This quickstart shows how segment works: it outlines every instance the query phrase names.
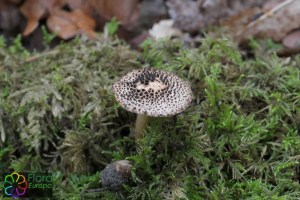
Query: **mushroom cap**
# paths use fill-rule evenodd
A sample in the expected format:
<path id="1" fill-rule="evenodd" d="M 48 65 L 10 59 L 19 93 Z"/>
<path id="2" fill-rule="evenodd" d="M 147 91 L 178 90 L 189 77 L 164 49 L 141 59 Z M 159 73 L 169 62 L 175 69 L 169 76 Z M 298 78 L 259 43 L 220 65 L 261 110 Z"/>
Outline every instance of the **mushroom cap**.
<path id="1" fill-rule="evenodd" d="M 148 116 L 159 117 L 171 116 L 179 113 L 185 110 L 190 104 L 193 98 L 192 90 L 188 82 L 184 81 L 174 74 L 167 72 L 153 69 L 149 68 L 144 68 L 146 69 L 135 70 L 129 73 L 123 77 L 117 82 L 113 86 L 113 90 L 115 94 L 117 101 L 127 110 L 139 114 L 144 114 Z"/>

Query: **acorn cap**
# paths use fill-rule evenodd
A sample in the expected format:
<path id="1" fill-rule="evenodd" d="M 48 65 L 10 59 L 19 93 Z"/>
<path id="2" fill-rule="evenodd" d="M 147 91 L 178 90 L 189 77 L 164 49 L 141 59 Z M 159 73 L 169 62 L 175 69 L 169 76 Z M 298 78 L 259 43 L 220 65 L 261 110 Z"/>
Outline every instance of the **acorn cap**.
<path id="1" fill-rule="evenodd" d="M 124 160 L 120 160 L 106 166 L 104 170 L 101 171 L 100 180 L 101 178 L 101 185 L 112 190 L 116 190 L 129 180 L 131 173 L 132 165 L 130 161 Z"/>
<path id="2" fill-rule="evenodd" d="M 135 70 L 129 73 L 123 77 L 117 82 L 113 86 L 113 90 L 115 94 L 117 101 L 127 110 L 139 114 L 144 114 L 150 116 L 157 117 L 162 116 L 160 117 L 171 116 L 177 114 L 185 110 L 190 104 L 192 100 L 193 96 L 191 88 L 188 82 L 184 81 L 177 76 L 169 72 L 168 72 L 146 68 L 146 69 Z"/>

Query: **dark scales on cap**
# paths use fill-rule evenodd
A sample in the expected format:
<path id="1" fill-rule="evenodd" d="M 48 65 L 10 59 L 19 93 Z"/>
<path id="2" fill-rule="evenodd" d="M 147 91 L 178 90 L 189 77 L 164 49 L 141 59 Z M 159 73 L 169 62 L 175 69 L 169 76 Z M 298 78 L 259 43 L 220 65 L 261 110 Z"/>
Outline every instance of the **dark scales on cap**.
<path id="1" fill-rule="evenodd" d="M 135 70 L 129 73 L 113 85 L 113 90 L 118 101 L 123 107 L 129 111 L 140 114 L 145 114 L 149 116 L 171 116 L 179 113 L 183 111 L 188 107 L 191 102 L 193 97 L 192 92 L 190 86 L 188 82 L 184 81 L 177 76 L 171 73 L 158 70 L 151 69 L 147 68 L 149 69 Z"/>

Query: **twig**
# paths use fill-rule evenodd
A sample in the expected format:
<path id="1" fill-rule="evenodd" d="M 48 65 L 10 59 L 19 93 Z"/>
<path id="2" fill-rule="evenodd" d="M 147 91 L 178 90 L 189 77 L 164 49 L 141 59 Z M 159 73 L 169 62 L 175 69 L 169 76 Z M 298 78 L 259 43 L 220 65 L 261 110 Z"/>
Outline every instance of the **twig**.
<path id="1" fill-rule="evenodd" d="M 42 53 L 38 55 L 32 56 L 25 60 L 24 63 L 33 61 L 45 56 L 54 55 L 60 52 L 57 50 L 53 50 L 51 51 L 47 51 L 49 52 Z"/>
<path id="2" fill-rule="evenodd" d="M 90 189 L 83 192 L 84 193 L 99 193 L 104 192 L 108 190 L 108 188 L 99 188 L 95 189 Z"/>
<path id="3" fill-rule="evenodd" d="M 273 16 L 273 14 L 274 14 L 279 10 L 283 8 L 293 2 L 295 0 L 285 0 L 285 1 L 279 4 L 273 8 L 269 11 L 265 13 L 261 16 L 255 20 L 249 23 L 237 36 L 237 37 L 241 37 L 243 35 L 251 28 L 262 22 L 269 17 Z"/>
<path id="4" fill-rule="evenodd" d="M 288 161 L 295 160 L 300 160 L 300 155 L 295 155 L 297 156 L 290 157 Z"/>

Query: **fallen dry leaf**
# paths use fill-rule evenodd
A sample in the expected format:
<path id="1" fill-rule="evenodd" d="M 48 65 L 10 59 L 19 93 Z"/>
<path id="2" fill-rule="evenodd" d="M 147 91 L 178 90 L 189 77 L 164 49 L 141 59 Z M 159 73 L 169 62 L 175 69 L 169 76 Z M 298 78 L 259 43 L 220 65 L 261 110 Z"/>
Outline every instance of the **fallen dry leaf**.
<path id="1" fill-rule="evenodd" d="M 276 6 L 273 9 L 261 16 L 257 19 L 253 21 L 248 23 L 246 26 L 242 27 L 235 25 L 233 26 L 232 31 L 233 35 L 241 41 L 245 40 L 250 37 L 261 38 L 270 38 L 276 41 L 280 41 L 291 31 L 300 27 L 300 22 L 299 18 L 300 14 L 300 1 L 294 0 L 287 0 Z"/>
<path id="2" fill-rule="evenodd" d="M 130 30 L 131 29 L 136 25 L 138 17 L 139 17 L 140 5 L 139 0 L 125 0 L 127 1 L 121 0 L 108 0 L 110 1 L 104 0 L 92 0 L 91 3 L 92 6 L 95 10 L 97 12 L 103 17 L 107 20 L 109 20 L 113 17 L 116 17 L 126 29 Z"/>
<path id="3" fill-rule="evenodd" d="M 298 49 L 299 51 L 300 47 L 300 30 L 296 30 L 298 31 L 294 31 L 286 36 L 283 40 L 283 42 L 282 42 L 285 47 L 292 49 Z"/>
<path id="4" fill-rule="evenodd" d="M 21 17 L 17 7 L 14 5 L 10 3 L 5 2 L 7 1 L 0 0 L 0 29 L 4 31 L 11 31 L 17 27 L 19 25 Z"/>
<path id="5" fill-rule="evenodd" d="M 39 21 L 45 14 L 47 10 L 42 0 L 26 0 L 25 2 L 20 8 L 21 13 L 27 18 L 27 24 L 25 29 L 22 34 L 24 35 L 22 36 L 26 36 L 33 32 L 38 26 L 39 25 Z"/>
<path id="6" fill-rule="evenodd" d="M 47 25 L 51 31 L 54 31 L 60 37 L 64 39 L 72 37 L 80 32 L 86 34 L 91 38 L 95 38 L 96 34 L 94 30 L 96 26 L 96 21 L 90 16 L 98 16 L 100 25 L 102 25 L 103 19 L 110 20 L 112 17 L 116 17 L 121 23 L 126 30 L 131 30 L 135 25 L 139 16 L 140 0 L 129 0 L 125 1 L 121 0 L 112 0 L 108 1 L 104 0 L 91 0 L 87 1 L 83 0 L 27 0 L 20 6 L 21 13 L 27 18 L 27 24 L 23 32 L 23 36 L 27 36 L 33 32 L 39 25 L 40 20 L 48 17 L 47 21 Z M 66 5 L 71 11 L 62 10 Z"/>
<path id="7" fill-rule="evenodd" d="M 161 20 L 161 21 L 153 25 L 152 29 L 149 30 L 149 35 L 156 39 L 162 38 L 166 37 L 179 36 L 182 34 L 180 30 L 177 28 L 173 27 L 174 23 L 174 21 L 172 20 Z"/>
<path id="8" fill-rule="evenodd" d="M 228 5 L 227 1 L 223 0 L 203 0 L 201 4 L 200 11 L 205 21 L 205 25 L 214 24 L 218 22 L 220 18 L 221 19 L 227 17 L 232 11 L 232 9 L 236 10 L 236 5 Z"/>
<path id="9" fill-rule="evenodd" d="M 167 0 L 168 11 L 170 16 L 175 22 L 175 26 L 184 31 L 192 32 L 197 31 L 204 27 L 204 19 L 202 14 L 200 14 L 200 4 L 198 1 L 188 0 L 184 1 L 180 0 L 169 0 L 168 2 Z"/>
<path id="10" fill-rule="evenodd" d="M 91 3 L 90 2 L 85 0 L 65 0 L 65 3 L 67 3 L 71 10 L 81 9 L 87 5 Z"/>
<path id="11" fill-rule="evenodd" d="M 35 18 L 29 18 L 27 21 L 26 28 L 24 29 L 22 34 L 23 36 L 27 36 L 33 32 L 39 25 L 39 20 Z"/>
<path id="12" fill-rule="evenodd" d="M 71 18 L 72 20 L 83 33 L 87 34 L 87 35 L 90 39 L 94 39 L 96 36 L 96 34 L 94 30 L 96 26 L 96 23 L 94 19 L 86 14 L 81 10 L 75 10 L 70 13 L 71 14 Z"/>
<path id="13" fill-rule="evenodd" d="M 169 18 L 167 9 L 165 5 L 165 1 L 163 0 L 146 0 L 141 2 L 140 11 L 139 22 L 139 26 L 144 27 L 150 27 L 155 23 L 163 19 Z"/>
<path id="14" fill-rule="evenodd" d="M 140 45 L 140 44 L 148 38 L 150 37 L 150 36 L 148 31 L 143 31 L 142 33 L 131 40 L 130 41 L 129 43 L 132 48 L 136 50 L 141 50 Z"/>
<path id="15" fill-rule="evenodd" d="M 226 19 L 225 19 L 221 22 L 223 26 L 225 26 L 229 31 L 232 35 L 233 35 L 240 31 L 249 24 L 249 21 L 251 21 L 257 16 L 258 16 L 262 15 L 262 11 L 260 8 L 256 7 L 252 8 L 251 8 L 244 10 L 241 12 Z"/>
<path id="16" fill-rule="evenodd" d="M 245 0 L 199 0 L 184 0 L 186 1 L 178 0 L 167 0 L 168 11 L 171 19 L 175 20 L 175 26 L 184 31 L 191 32 L 196 32 L 200 31 L 208 25 L 212 25 L 219 24 L 220 21 L 225 19 L 247 9 L 262 5 L 262 4 L 268 0 L 257 0 L 253 1 Z"/>
<path id="17" fill-rule="evenodd" d="M 69 39 L 79 34 L 83 33 L 85 34 L 91 39 L 95 38 L 96 36 L 94 29 L 96 25 L 94 19 L 87 15 L 81 10 L 76 10 L 69 12 L 67 12 L 63 10 L 57 10 L 57 9 L 52 11 L 50 16 L 47 21 L 47 27 L 53 32 L 63 39 Z"/>
<path id="18" fill-rule="evenodd" d="M 47 16 L 49 10 L 50 10 L 56 6 L 62 6 L 62 0 L 27 0 L 21 5 L 20 9 L 21 13 L 27 18 L 27 24 L 25 29 L 22 34 L 24 35 L 22 36 L 27 36 L 33 32 L 38 26 L 39 24 L 39 20 Z"/>
<path id="19" fill-rule="evenodd" d="M 283 0 L 271 0 L 273 1 L 268 1 L 264 4 L 262 8 L 264 12 L 267 12 L 274 8 L 281 3 L 285 1 Z"/>
<path id="20" fill-rule="evenodd" d="M 47 26 L 51 32 L 55 33 L 56 34 L 61 38 L 66 40 L 71 38 L 75 36 L 80 33 L 80 31 L 78 27 L 74 24 L 70 18 L 65 18 L 64 16 L 56 15 L 52 15 L 48 17 L 47 22 Z"/>
<path id="21" fill-rule="evenodd" d="M 250 8 L 260 7 L 264 5 L 264 4 L 274 0 L 250 0 L 252 1 L 246 0 L 222 0 L 226 2 L 224 5 L 226 6 L 224 7 L 219 7 L 219 9 L 224 10 L 227 12 L 226 17 L 229 17 L 237 14 L 246 10 Z M 205 0 L 208 1 L 210 0 Z M 221 4 L 220 6 L 222 6 Z"/>
<path id="22" fill-rule="evenodd" d="M 18 5 L 23 1 L 21 0 L 5 0 L 8 2 L 14 5 Z"/>

